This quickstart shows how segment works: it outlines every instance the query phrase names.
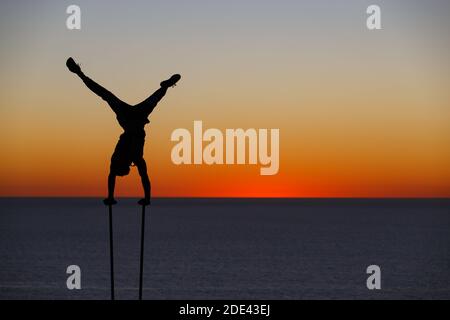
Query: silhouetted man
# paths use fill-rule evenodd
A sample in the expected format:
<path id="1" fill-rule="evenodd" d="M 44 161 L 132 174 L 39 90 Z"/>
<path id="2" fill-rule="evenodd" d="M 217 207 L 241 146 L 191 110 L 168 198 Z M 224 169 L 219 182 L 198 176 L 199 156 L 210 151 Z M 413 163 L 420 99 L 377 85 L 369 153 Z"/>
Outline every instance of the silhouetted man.
<path id="1" fill-rule="evenodd" d="M 145 140 L 145 132 L 144 127 L 149 122 L 148 117 L 158 103 L 164 96 L 168 88 L 175 86 L 177 82 L 181 79 L 181 75 L 175 74 L 169 79 L 161 82 L 160 88 L 144 101 L 134 106 L 132 106 L 120 100 L 113 94 L 86 76 L 81 70 L 80 66 L 70 57 L 66 63 L 69 70 L 78 75 L 89 89 L 106 101 L 115 113 L 120 126 L 125 130 L 121 135 L 111 159 L 110 171 L 108 179 L 108 196 L 103 202 L 107 205 L 113 205 L 118 202 L 114 199 L 114 192 L 116 176 L 125 176 L 129 174 L 132 164 L 137 166 L 141 179 L 144 191 L 144 198 L 138 201 L 139 204 L 144 205 L 150 204 L 151 194 L 151 185 L 148 176 L 146 163 L 143 157 L 143 151 Z"/>

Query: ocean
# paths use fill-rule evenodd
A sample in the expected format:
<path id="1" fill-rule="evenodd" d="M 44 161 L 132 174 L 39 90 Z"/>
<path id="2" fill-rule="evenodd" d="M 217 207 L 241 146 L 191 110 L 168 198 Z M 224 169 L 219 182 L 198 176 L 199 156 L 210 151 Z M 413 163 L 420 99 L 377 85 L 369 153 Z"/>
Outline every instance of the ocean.
<path id="1" fill-rule="evenodd" d="M 144 272 L 144 299 L 450 299 L 450 200 L 357 199 L 155 199 L 151 207 L 147 209 Z M 98 198 L 0 198 L 0 299 L 110 299 L 108 211 Z M 114 207 L 115 283 L 117 299 L 138 299 L 140 229 L 141 210 L 134 199 L 120 199 L 119 204 Z M 81 290 L 69 290 L 66 285 L 67 269 L 72 264 L 81 268 Z M 381 290 L 369 290 L 365 284 L 369 275 L 365 271 L 372 264 L 381 268 Z"/>

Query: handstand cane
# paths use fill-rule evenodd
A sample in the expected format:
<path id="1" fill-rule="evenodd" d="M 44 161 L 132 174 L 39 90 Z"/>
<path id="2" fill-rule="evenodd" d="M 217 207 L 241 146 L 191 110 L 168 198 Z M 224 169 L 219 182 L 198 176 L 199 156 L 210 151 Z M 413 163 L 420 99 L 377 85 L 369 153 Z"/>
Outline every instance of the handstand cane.
<path id="1" fill-rule="evenodd" d="M 109 208 L 109 226 L 110 246 L 110 268 L 111 288 L 111 300 L 115 300 L 114 289 L 114 267 L 113 248 L 113 232 L 112 213 L 112 206 L 110 203 Z"/>
<path id="2" fill-rule="evenodd" d="M 143 274 L 143 270 L 144 250 L 144 243 L 145 223 L 145 205 L 142 205 L 142 212 L 141 231 L 141 242 L 140 261 L 140 269 L 139 288 L 139 300 L 142 300 Z"/>

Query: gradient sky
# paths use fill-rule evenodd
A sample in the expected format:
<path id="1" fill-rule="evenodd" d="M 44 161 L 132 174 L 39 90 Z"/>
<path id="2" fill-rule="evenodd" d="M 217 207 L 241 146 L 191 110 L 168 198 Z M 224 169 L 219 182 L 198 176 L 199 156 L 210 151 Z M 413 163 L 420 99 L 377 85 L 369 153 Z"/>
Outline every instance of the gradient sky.
<path id="1" fill-rule="evenodd" d="M 380 0 L 243 1 L 183 1 L 39 1 L 8 0 L 0 2 L 0 132 L 1 138 L 0 177 L 0 196 L 105 196 L 110 156 L 121 131 L 110 108 L 65 69 L 66 57 L 74 56 L 88 75 L 131 104 L 138 103 L 158 88 L 160 81 L 177 72 L 184 77 L 176 89 L 171 89 L 151 116 L 145 151 L 155 196 L 330 197 L 450 197 L 450 28 L 450 1 Z M 192 128 L 193 120 L 202 120 L 205 128 L 280 128 L 280 170 L 277 176 L 259 176 L 259 166 L 175 166 L 170 159 L 171 148 L 170 133 L 177 128 Z M 137 172 L 133 169 L 130 176 L 118 180 L 117 193 L 122 196 L 139 196 L 142 192 Z M 370 31 L 365 27 L 366 9 L 369 4 L 381 5 L 383 30 Z M 82 11 L 82 31 L 66 30 L 66 9 L 69 4 L 78 4 Z"/>

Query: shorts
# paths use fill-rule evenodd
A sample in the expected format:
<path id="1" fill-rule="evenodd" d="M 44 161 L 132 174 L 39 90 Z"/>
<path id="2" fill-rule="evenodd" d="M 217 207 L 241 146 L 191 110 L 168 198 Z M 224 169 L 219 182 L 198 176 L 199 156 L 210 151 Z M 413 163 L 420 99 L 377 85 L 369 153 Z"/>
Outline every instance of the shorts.
<path id="1" fill-rule="evenodd" d="M 132 166 L 133 162 L 137 162 L 143 158 L 143 152 L 145 140 L 145 134 L 131 134 L 126 132 L 121 135 L 117 144 L 114 152 L 111 158 L 111 162 L 110 169 L 111 173 L 117 176 L 125 176 L 129 174 L 130 170 L 130 166 Z"/>

